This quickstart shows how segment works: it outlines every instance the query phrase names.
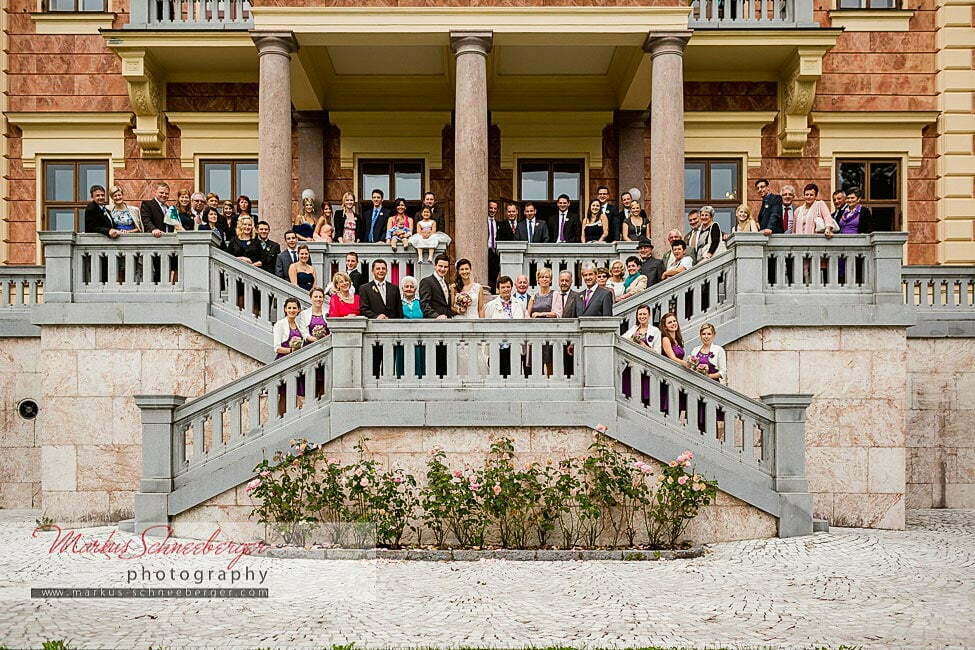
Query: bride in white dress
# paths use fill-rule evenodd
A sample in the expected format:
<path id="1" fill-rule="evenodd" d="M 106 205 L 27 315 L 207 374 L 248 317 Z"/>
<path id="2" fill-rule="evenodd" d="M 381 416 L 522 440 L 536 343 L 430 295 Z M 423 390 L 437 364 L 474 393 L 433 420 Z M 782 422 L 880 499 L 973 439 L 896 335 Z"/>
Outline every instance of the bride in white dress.
<path id="1" fill-rule="evenodd" d="M 487 293 L 481 285 L 474 281 L 471 262 L 466 259 L 459 259 L 456 264 L 455 296 L 453 311 L 457 314 L 456 319 L 478 319 L 483 317 L 484 307 L 487 302 Z M 471 341 L 466 341 L 458 345 L 457 352 L 458 356 L 457 363 L 458 375 L 472 379 L 469 375 L 475 374 L 482 378 L 487 372 L 487 348 L 485 344 L 479 344 L 480 350 L 476 357 L 480 360 L 475 371 L 471 373 Z"/>

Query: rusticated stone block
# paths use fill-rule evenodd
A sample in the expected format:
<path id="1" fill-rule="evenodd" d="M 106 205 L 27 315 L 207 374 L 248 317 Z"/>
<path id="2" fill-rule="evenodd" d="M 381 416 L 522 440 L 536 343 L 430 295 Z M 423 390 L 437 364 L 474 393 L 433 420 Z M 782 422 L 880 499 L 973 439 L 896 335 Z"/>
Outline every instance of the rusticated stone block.
<path id="1" fill-rule="evenodd" d="M 840 492 L 863 493 L 867 492 L 867 450 L 863 448 L 840 448 L 812 447 L 807 449 L 806 465 L 810 492 Z"/>

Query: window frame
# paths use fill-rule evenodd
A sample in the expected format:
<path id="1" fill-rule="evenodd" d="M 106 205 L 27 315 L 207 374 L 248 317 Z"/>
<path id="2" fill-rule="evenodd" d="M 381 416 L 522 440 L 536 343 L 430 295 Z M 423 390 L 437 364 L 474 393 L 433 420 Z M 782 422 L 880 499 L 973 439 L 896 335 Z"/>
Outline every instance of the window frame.
<path id="1" fill-rule="evenodd" d="M 531 203 L 537 207 L 538 218 L 546 219 L 557 211 L 557 198 L 554 187 L 554 169 L 556 165 L 578 165 L 579 180 L 578 199 L 570 200 L 569 211 L 581 215 L 582 206 L 586 205 L 587 189 L 587 161 L 585 157 L 544 158 L 533 157 L 517 158 L 515 168 L 516 190 L 515 194 L 517 198 L 515 202 L 521 211 L 526 203 Z M 550 199 L 524 199 L 522 193 L 522 180 L 523 168 L 525 164 L 547 165 L 546 194 Z"/>
<path id="2" fill-rule="evenodd" d="M 699 209 L 705 205 L 709 205 L 715 208 L 716 213 L 721 209 L 731 208 L 732 216 L 730 225 L 734 227 L 734 211 L 740 205 L 746 202 L 743 195 L 745 184 L 743 176 L 746 168 L 744 158 L 729 155 L 728 157 L 687 157 L 684 162 L 685 172 L 689 164 L 703 164 L 704 168 L 702 194 L 704 198 L 700 199 L 691 199 L 687 198 L 685 186 L 684 205 L 684 219 L 689 211 L 693 209 Z M 709 198 L 711 194 L 711 165 L 715 163 L 733 163 L 737 165 L 737 169 L 734 175 L 736 185 L 735 192 L 735 198 L 719 200 Z M 727 230 L 722 226 L 723 232 Z"/>
<path id="3" fill-rule="evenodd" d="M 42 230 L 47 231 L 51 230 L 48 212 L 51 208 L 72 209 L 74 213 L 74 226 L 71 232 L 84 232 L 84 211 L 91 199 L 87 192 L 88 188 L 78 188 L 79 165 L 100 165 L 104 166 L 106 193 L 111 185 L 111 168 L 110 161 L 106 159 L 72 158 L 43 158 L 41 162 L 40 184 L 41 222 Z M 81 196 L 72 201 L 47 200 L 48 174 L 49 165 L 73 165 L 73 175 L 72 186 L 73 192 L 83 189 Z"/>
<path id="4" fill-rule="evenodd" d="M 206 185 L 206 173 L 207 165 L 214 164 L 229 164 L 231 167 L 230 179 L 231 185 L 231 197 L 220 197 L 221 204 L 224 200 L 229 200 L 233 202 L 236 210 L 236 200 L 241 194 L 237 179 L 237 164 L 253 164 L 257 166 L 259 172 L 259 162 L 257 158 L 200 158 L 199 163 L 199 187 L 201 192 L 205 194 L 210 192 Z M 259 209 L 259 197 L 255 196 L 247 195 L 251 203 L 252 216 L 259 217 L 260 212 Z"/>
<path id="5" fill-rule="evenodd" d="M 373 164 L 385 164 L 387 168 L 388 183 L 389 191 L 384 195 L 383 205 L 393 208 L 392 202 L 401 195 L 397 193 L 395 184 L 396 176 L 395 164 L 414 164 L 419 165 L 420 189 L 420 199 L 406 199 L 407 209 L 407 214 L 414 218 L 416 212 L 422 204 L 423 195 L 428 191 L 427 182 L 427 160 L 422 157 L 398 157 L 386 158 L 365 157 L 355 159 L 356 184 L 359 188 L 359 196 L 358 205 L 361 214 L 370 209 L 372 188 L 367 188 L 364 183 L 363 166 Z"/>
<path id="6" fill-rule="evenodd" d="M 83 0 L 70 0 L 75 8 L 71 9 L 50 9 L 51 0 L 42 0 L 42 13 L 53 14 L 101 14 L 111 12 L 109 0 L 100 0 L 102 6 L 98 9 L 82 9 L 78 7 L 85 1 Z"/>
<path id="7" fill-rule="evenodd" d="M 903 9 L 901 0 L 892 0 L 893 6 L 871 6 L 874 0 L 858 0 L 856 7 L 842 6 L 844 0 L 836 0 L 835 6 L 831 11 L 895 11 Z"/>
<path id="8" fill-rule="evenodd" d="M 904 187 L 904 162 L 902 158 L 879 155 L 875 157 L 871 156 L 864 157 L 858 156 L 837 156 L 835 160 L 834 188 L 844 190 L 852 186 L 842 184 L 841 169 L 844 164 L 864 164 L 864 183 L 860 189 L 863 194 L 860 198 L 860 204 L 871 209 L 872 215 L 875 206 L 894 209 L 894 221 L 891 225 L 891 230 L 898 231 L 904 227 Z M 876 199 L 872 198 L 871 175 L 871 167 L 875 164 L 895 164 L 897 173 L 896 182 L 894 183 L 895 195 L 893 199 Z"/>

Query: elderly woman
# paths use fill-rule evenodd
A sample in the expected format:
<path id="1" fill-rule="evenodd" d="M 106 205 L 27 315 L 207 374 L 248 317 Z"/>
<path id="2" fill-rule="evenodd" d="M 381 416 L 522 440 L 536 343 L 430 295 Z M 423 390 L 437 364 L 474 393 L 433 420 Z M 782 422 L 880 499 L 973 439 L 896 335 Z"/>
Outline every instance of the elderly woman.
<path id="1" fill-rule="evenodd" d="M 640 258 L 636 256 L 629 256 L 626 261 L 627 274 L 624 280 L 624 292 L 621 298 L 626 298 L 646 290 L 648 280 L 646 276 L 641 273 L 642 264 Z"/>
<path id="2" fill-rule="evenodd" d="M 418 282 L 414 276 L 405 276 L 399 283 L 404 319 L 423 319 L 423 314 L 421 304 L 417 296 Z M 416 377 L 421 377 L 425 375 L 425 347 L 414 343 L 414 365 Z M 398 378 L 404 375 L 403 346 L 395 346 L 394 350 L 394 372 Z"/>
<path id="3" fill-rule="evenodd" d="M 352 283 L 349 275 L 342 272 L 333 275 L 332 282 L 334 289 L 330 299 L 329 313 L 332 318 L 338 317 L 357 316 L 361 315 L 361 311 L 360 296 L 352 292 Z"/>
<path id="4" fill-rule="evenodd" d="M 828 239 L 832 237 L 833 233 L 839 229 L 824 201 L 818 198 L 819 194 L 819 187 L 813 183 L 808 183 L 803 190 L 803 204 L 796 209 L 795 219 L 796 225 L 795 234 L 822 234 Z"/>
<path id="5" fill-rule="evenodd" d="M 721 229 L 714 221 L 715 212 L 713 206 L 703 206 L 700 210 L 700 223 L 695 250 L 695 259 L 697 263 L 704 261 L 725 250 L 723 243 Z"/>
<path id="6" fill-rule="evenodd" d="M 606 288 L 612 290 L 614 295 L 614 300 L 619 300 L 625 292 L 625 280 L 626 266 L 622 260 L 617 259 L 611 262 L 609 266 L 609 272 L 610 276 L 606 284 Z"/>

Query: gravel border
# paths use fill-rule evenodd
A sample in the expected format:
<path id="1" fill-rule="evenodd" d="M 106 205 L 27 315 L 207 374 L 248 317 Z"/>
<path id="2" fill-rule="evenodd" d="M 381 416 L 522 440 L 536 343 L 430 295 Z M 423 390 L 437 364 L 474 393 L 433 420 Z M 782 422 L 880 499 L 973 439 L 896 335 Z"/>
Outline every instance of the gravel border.
<path id="1" fill-rule="evenodd" d="M 700 558 L 704 553 L 704 546 L 696 546 L 688 549 L 660 550 L 626 549 L 622 550 L 562 550 L 556 549 L 520 550 L 498 549 L 491 550 L 453 549 L 440 550 L 428 549 L 404 549 L 400 550 L 384 549 L 308 548 L 290 547 L 270 548 L 253 556 L 286 559 L 345 560 L 369 560 L 378 559 L 439 562 L 450 561 L 504 560 L 513 561 L 609 561 L 649 561 Z"/>

